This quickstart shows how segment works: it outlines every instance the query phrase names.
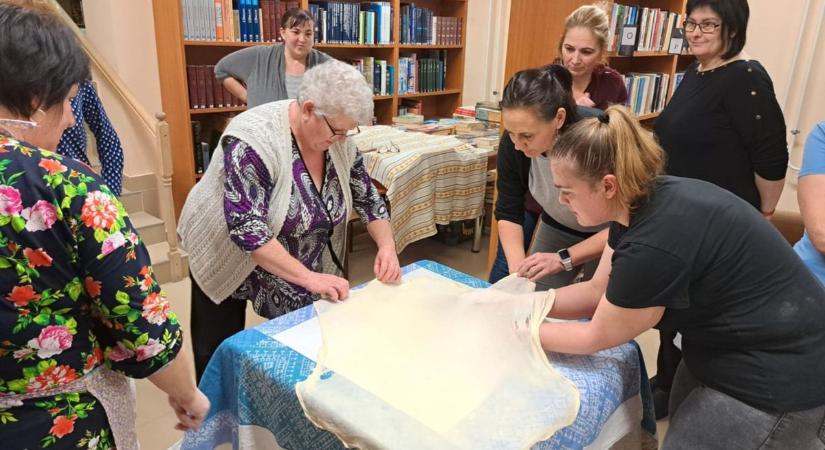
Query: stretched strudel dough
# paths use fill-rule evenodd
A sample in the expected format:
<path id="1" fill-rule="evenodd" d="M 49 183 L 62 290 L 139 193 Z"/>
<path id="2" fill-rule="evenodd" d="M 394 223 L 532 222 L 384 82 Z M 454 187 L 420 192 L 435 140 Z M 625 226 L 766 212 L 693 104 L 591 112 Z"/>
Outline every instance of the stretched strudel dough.
<path id="1" fill-rule="evenodd" d="M 533 285 L 522 278 L 509 277 L 491 289 L 474 289 L 434 275 L 415 278 L 398 285 L 387 285 L 374 281 L 362 290 L 354 291 L 347 301 L 339 303 L 320 301 L 315 304 L 323 339 L 316 369 L 307 380 L 295 387 L 307 415 L 315 424 L 336 434 L 347 446 L 363 448 L 401 449 L 510 449 L 527 448 L 573 422 L 578 411 L 579 397 L 575 386 L 552 368 L 538 342 L 538 327 L 552 305 L 553 293 L 532 293 Z"/>

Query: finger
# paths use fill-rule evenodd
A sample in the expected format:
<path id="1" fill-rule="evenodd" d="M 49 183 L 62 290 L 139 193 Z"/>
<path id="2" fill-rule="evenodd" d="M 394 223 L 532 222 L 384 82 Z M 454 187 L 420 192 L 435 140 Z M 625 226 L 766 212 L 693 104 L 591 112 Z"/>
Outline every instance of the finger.
<path id="1" fill-rule="evenodd" d="M 336 286 L 336 290 L 338 295 L 338 299 L 343 300 L 347 298 L 348 296 L 349 288 L 348 283 L 345 281 Z"/>
<path id="2" fill-rule="evenodd" d="M 386 281 L 389 277 L 388 277 L 390 270 L 390 264 L 386 259 L 382 259 L 380 266 L 380 278 L 382 281 Z"/>
<path id="3" fill-rule="evenodd" d="M 377 279 L 380 271 L 379 269 L 380 265 L 380 255 L 377 255 L 375 259 L 374 264 L 373 271 Z"/>
<path id="4" fill-rule="evenodd" d="M 397 264 L 395 264 L 393 270 L 393 281 L 398 284 L 401 280 L 401 275 L 400 266 Z"/>
<path id="5" fill-rule="evenodd" d="M 333 286 L 327 286 L 324 291 L 324 295 L 326 295 L 329 300 L 336 302 L 338 301 L 340 297 L 339 297 L 337 289 Z"/>

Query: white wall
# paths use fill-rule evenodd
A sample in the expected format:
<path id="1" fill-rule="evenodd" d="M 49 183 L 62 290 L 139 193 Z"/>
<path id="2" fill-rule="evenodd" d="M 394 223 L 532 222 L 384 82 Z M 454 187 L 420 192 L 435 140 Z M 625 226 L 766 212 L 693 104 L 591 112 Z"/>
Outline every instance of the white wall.
<path id="1" fill-rule="evenodd" d="M 146 110 L 152 116 L 162 110 L 151 0 L 83 0 L 83 6 L 87 37 Z M 121 140 L 124 144 L 125 160 L 124 175 L 135 176 L 155 172 L 155 162 L 160 157 L 151 151 L 153 142 L 141 123 L 129 109 L 123 106 L 114 92 L 99 76 L 95 76 L 100 96 Z"/>

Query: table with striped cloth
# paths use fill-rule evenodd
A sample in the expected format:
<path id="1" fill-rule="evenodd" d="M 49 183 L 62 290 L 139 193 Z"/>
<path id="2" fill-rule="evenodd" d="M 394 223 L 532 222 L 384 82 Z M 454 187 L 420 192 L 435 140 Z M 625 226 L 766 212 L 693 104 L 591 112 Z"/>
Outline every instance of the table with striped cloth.
<path id="1" fill-rule="evenodd" d="M 478 149 L 448 135 L 431 135 L 414 132 L 406 132 L 386 126 L 363 127 L 361 133 L 352 138 L 362 153 L 366 167 L 371 177 L 387 189 L 386 197 L 391 207 L 391 222 L 396 242 L 397 251 L 401 252 L 408 244 L 436 234 L 436 224 L 446 225 L 450 222 L 477 218 L 483 214 L 486 179 L 488 151 Z"/>

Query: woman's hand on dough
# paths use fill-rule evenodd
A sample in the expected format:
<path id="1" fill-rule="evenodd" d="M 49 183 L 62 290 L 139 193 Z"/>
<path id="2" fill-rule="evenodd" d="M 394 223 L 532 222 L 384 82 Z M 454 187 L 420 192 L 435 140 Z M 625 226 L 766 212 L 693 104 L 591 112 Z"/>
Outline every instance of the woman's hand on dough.
<path id="1" fill-rule="evenodd" d="M 334 275 L 312 272 L 303 286 L 312 293 L 318 294 L 322 297 L 334 301 L 338 301 L 346 299 L 349 294 L 349 282 L 345 279 Z"/>
<path id="2" fill-rule="evenodd" d="M 535 282 L 546 276 L 561 272 L 564 268 L 558 253 L 542 253 L 533 253 L 523 260 L 518 270 L 518 275 L 527 278 L 531 281 Z"/>
<path id="3" fill-rule="evenodd" d="M 378 249 L 375 260 L 374 267 L 374 273 L 376 278 L 380 281 L 386 283 L 398 283 L 401 279 L 400 265 L 394 247 L 390 246 L 386 246 Z"/>

